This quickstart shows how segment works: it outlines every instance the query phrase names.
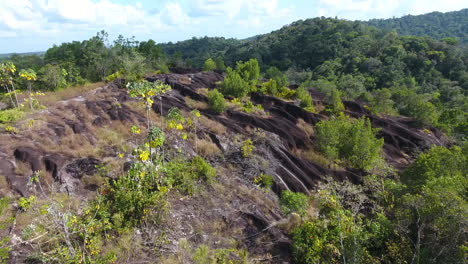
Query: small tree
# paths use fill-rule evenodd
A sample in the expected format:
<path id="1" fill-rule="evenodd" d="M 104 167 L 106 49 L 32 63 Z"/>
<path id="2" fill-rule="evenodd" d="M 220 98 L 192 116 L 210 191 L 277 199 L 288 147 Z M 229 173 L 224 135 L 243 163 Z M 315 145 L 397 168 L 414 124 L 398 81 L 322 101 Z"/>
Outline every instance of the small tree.
<path id="1" fill-rule="evenodd" d="M 312 112 L 315 112 L 315 107 L 314 109 L 313 101 L 312 97 L 309 92 L 305 87 L 306 86 L 302 85 L 296 90 L 296 95 L 300 102 L 300 107 Z"/>
<path id="2" fill-rule="evenodd" d="M 40 81 L 41 81 L 50 89 L 54 90 L 65 87 L 67 85 L 66 80 L 67 73 L 66 70 L 60 68 L 60 66 L 56 65 L 47 64 L 47 65 L 43 67 L 40 71 Z"/>
<path id="3" fill-rule="evenodd" d="M 222 94 L 217 90 L 215 89 L 208 92 L 208 103 L 210 107 L 215 113 L 220 114 L 223 112 L 224 112 L 225 106 L 225 102 L 223 94 Z"/>
<path id="4" fill-rule="evenodd" d="M 355 120 L 340 114 L 339 118 L 333 118 L 329 120 L 319 122 L 316 126 L 317 130 L 317 141 L 319 150 L 332 160 L 336 160 L 340 159 L 345 161 L 355 168 L 367 170 L 372 168 L 376 164 L 380 158 L 380 154 L 383 143 L 383 139 L 377 139 L 375 136 L 378 130 L 372 128 L 369 120 L 364 118 Z"/>
<path id="5" fill-rule="evenodd" d="M 144 76 L 146 69 L 145 61 L 145 57 L 136 52 L 133 53 L 135 54 L 128 55 L 130 54 L 125 54 L 123 55 L 119 58 L 121 67 L 120 71 L 127 82 L 133 82 L 140 81 Z"/>
<path id="6" fill-rule="evenodd" d="M 214 59 L 214 60 L 216 64 L 216 69 L 221 71 L 225 71 L 226 69 L 226 67 L 222 57 L 219 56 Z"/>
<path id="7" fill-rule="evenodd" d="M 288 85 L 288 81 L 287 76 L 276 67 L 273 66 L 268 69 L 265 74 L 265 78 L 275 80 L 280 87 L 284 87 Z"/>
<path id="8" fill-rule="evenodd" d="M 19 74 L 21 78 L 22 78 L 27 81 L 26 82 L 28 88 L 29 94 L 29 100 L 30 108 L 33 109 L 33 103 L 32 86 L 32 82 L 37 80 L 37 76 L 35 71 L 31 69 L 23 70 L 25 69 L 21 70 Z"/>
<path id="9" fill-rule="evenodd" d="M 255 59 L 250 59 L 249 61 L 245 62 L 237 62 L 236 67 L 236 72 L 241 76 L 243 80 L 247 82 L 249 85 L 254 86 L 256 85 L 258 80 L 260 76 L 260 69 L 258 61 Z"/>
<path id="10" fill-rule="evenodd" d="M 210 58 L 206 60 L 203 67 L 203 71 L 212 71 L 216 69 L 217 67 L 215 61 L 212 59 Z"/>
<path id="11" fill-rule="evenodd" d="M 150 131 L 151 124 L 150 115 L 150 111 L 151 107 L 154 102 L 152 99 L 153 96 L 157 96 L 160 101 L 160 113 L 162 117 L 162 95 L 166 93 L 167 91 L 172 90 L 170 86 L 162 83 L 161 81 L 157 81 L 153 82 L 144 81 L 142 82 L 136 82 L 128 83 L 127 86 L 128 91 L 131 97 L 139 97 L 143 99 L 146 107 L 147 121 L 147 127 Z"/>
<path id="12" fill-rule="evenodd" d="M 345 108 L 341 99 L 341 95 L 340 91 L 335 88 L 334 88 L 329 92 L 331 93 L 327 96 L 326 100 L 328 104 L 327 109 L 330 112 L 334 114 L 338 114 L 343 111 L 345 110 Z"/>
<path id="13" fill-rule="evenodd" d="M 226 96 L 231 96 L 241 98 L 245 96 L 249 93 L 250 89 L 250 87 L 248 83 L 244 80 L 238 72 L 229 67 L 227 70 L 227 74 L 224 80 L 221 84 L 220 87 L 220 91 Z"/>
<path id="14" fill-rule="evenodd" d="M 14 86 L 13 77 L 16 71 L 16 67 L 13 63 L 9 62 L 5 62 L 7 63 L 0 63 L 0 85 L 3 86 L 7 93 L 11 101 L 13 107 L 18 107 L 19 105 Z M 12 94 L 16 97 L 14 101 L 13 98 Z M 11 85 L 11 90 L 10 88 Z"/>

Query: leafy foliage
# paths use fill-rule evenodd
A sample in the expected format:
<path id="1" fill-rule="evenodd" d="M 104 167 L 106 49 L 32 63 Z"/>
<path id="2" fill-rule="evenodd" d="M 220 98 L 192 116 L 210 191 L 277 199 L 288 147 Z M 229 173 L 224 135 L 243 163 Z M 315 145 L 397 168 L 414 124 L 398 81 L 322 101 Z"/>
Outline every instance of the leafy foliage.
<path id="1" fill-rule="evenodd" d="M 232 68 L 228 67 L 226 72 L 226 76 L 224 80 L 221 84 L 219 88 L 222 94 L 226 96 L 231 96 L 241 98 L 247 95 L 250 91 L 250 86 L 248 82 L 241 77 L 237 70 L 233 70 Z M 248 74 L 247 72 L 244 74 Z"/>
<path id="2" fill-rule="evenodd" d="M 222 94 L 217 90 L 215 89 L 208 92 L 208 103 L 210 107 L 215 113 L 219 114 L 223 113 L 226 106 L 226 105 L 223 94 Z"/>
<path id="3" fill-rule="evenodd" d="M 285 190 L 281 194 L 280 202 L 281 210 L 284 214 L 298 213 L 296 214 L 304 215 L 309 206 L 309 199 L 305 194 L 296 192 L 289 191 Z"/>
<path id="4" fill-rule="evenodd" d="M 327 121 L 321 121 L 316 125 L 317 135 L 317 145 L 320 151 L 326 155 L 329 159 L 336 160 L 341 159 L 347 162 L 355 168 L 367 170 L 372 168 L 379 161 L 381 149 L 383 145 L 383 139 L 378 139 L 374 136 L 378 130 L 372 128 L 369 120 L 363 118 L 354 120 L 342 115 Z"/>
<path id="5" fill-rule="evenodd" d="M 427 36 L 435 39 L 444 40 L 447 38 L 455 38 L 455 42 L 448 42 L 455 44 L 459 42 L 464 43 L 468 43 L 468 33 L 464 29 L 468 22 L 468 9 L 461 9 L 463 10 L 443 13 L 437 12 L 432 12 L 427 14 L 414 16 L 410 15 L 404 16 L 400 18 L 380 19 L 372 19 L 363 23 L 385 30 L 394 30 L 403 35 Z"/>
<path id="6" fill-rule="evenodd" d="M 210 58 L 206 60 L 203 67 L 203 71 L 212 71 L 216 69 L 217 69 L 217 67 L 216 62 L 212 59 Z"/>

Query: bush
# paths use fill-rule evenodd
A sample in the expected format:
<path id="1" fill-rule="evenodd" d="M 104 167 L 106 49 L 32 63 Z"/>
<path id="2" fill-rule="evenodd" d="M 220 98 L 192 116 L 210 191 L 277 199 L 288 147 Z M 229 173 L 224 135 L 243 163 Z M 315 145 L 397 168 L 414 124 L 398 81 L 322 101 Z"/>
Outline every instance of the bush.
<path id="1" fill-rule="evenodd" d="M 302 193 L 298 193 L 290 191 L 282 191 L 280 201 L 281 211 L 285 214 L 297 213 L 301 215 L 305 215 L 307 210 L 309 206 L 309 199 L 306 195 Z"/>
<path id="2" fill-rule="evenodd" d="M 255 148 L 251 139 L 248 139 L 244 141 L 242 146 L 241 148 L 242 152 L 242 156 L 245 158 L 250 156 L 254 150 Z"/>
<path id="3" fill-rule="evenodd" d="M 415 162 L 410 165 L 404 172 L 401 178 L 403 182 L 413 190 L 418 190 L 429 181 L 438 178 L 452 178 L 456 176 L 461 176 L 466 175 L 468 160 L 468 147 L 462 148 L 456 146 L 449 149 L 444 147 L 434 147 L 427 151 L 419 155 Z"/>
<path id="4" fill-rule="evenodd" d="M 213 167 L 208 163 L 201 157 L 197 156 L 192 159 L 190 166 L 191 165 L 192 170 L 195 174 L 197 178 L 202 180 L 208 183 L 212 182 L 216 175 L 216 169 Z"/>
<path id="5" fill-rule="evenodd" d="M 313 112 L 315 111 L 312 97 L 307 89 L 302 85 L 296 90 L 296 95 L 300 102 L 300 107 L 308 110 L 309 111 Z"/>
<path id="6" fill-rule="evenodd" d="M 273 176 L 266 174 L 263 173 L 254 179 L 254 183 L 256 184 L 260 184 L 263 188 L 268 189 L 270 189 L 274 182 L 274 180 Z"/>
<path id="7" fill-rule="evenodd" d="M 316 125 L 317 133 L 317 142 L 319 150 L 328 158 L 335 161 L 341 159 L 347 162 L 355 168 L 367 170 L 372 168 L 379 161 L 381 149 L 383 145 L 383 139 L 377 139 L 375 136 L 378 130 L 372 128 L 369 120 L 365 118 L 355 120 L 341 114 L 338 118 L 333 118 L 329 120 L 320 122 Z"/>
<path id="8" fill-rule="evenodd" d="M 226 76 L 224 80 L 221 84 L 220 86 L 220 90 L 224 96 L 231 96 L 240 98 L 245 96 L 250 92 L 250 88 L 249 83 L 245 81 L 237 71 L 235 71 L 231 68 L 227 68 L 227 72 Z"/>
<path id="9" fill-rule="evenodd" d="M 327 105 L 328 103 L 326 110 L 331 113 L 336 115 L 340 113 L 345 110 L 345 108 L 341 99 L 341 95 L 340 91 L 335 88 L 333 88 L 327 96 L 326 99 Z"/>
<path id="10" fill-rule="evenodd" d="M 267 82 L 265 82 L 261 85 L 260 92 L 262 93 L 271 95 L 276 96 L 278 93 L 280 89 L 280 87 L 277 82 L 276 80 L 271 79 Z"/>
<path id="11" fill-rule="evenodd" d="M 212 71 L 216 69 L 217 67 L 217 66 L 214 60 L 210 58 L 206 60 L 203 67 L 203 71 Z"/>
<path id="12" fill-rule="evenodd" d="M 271 67 L 266 71 L 265 78 L 272 80 L 274 80 L 280 87 L 284 87 L 288 85 L 288 80 L 286 75 L 277 68 L 273 66 L 274 67 Z"/>
<path id="13" fill-rule="evenodd" d="M 260 76 L 260 70 L 258 61 L 255 59 L 250 59 L 249 61 L 245 62 L 237 62 L 236 67 L 236 72 L 241 76 L 243 80 L 249 84 L 249 85 L 254 86 L 256 85 L 258 80 Z"/>
<path id="14" fill-rule="evenodd" d="M 24 112 L 22 110 L 15 108 L 13 109 L 9 109 L 0 111 L 0 123 L 7 123 L 14 122 L 20 119 L 24 116 Z"/>
<path id="15" fill-rule="evenodd" d="M 197 191 L 198 187 L 198 182 L 202 181 L 206 183 L 212 183 L 216 175 L 216 169 L 214 168 L 201 157 L 196 155 L 190 162 L 186 161 L 174 160 L 167 163 L 164 168 L 165 172 L 165 178 L 169 185 L 175 188 L 183 194 L 192 195 Z"/>
<path id="16" fill-rule="evenodd" d="M 214 111 L 215 113 L 220 114 L 223 112 L 224 112 L 226 105 L 223 94 L 221 94 L 218 90 L 214 89 L 214 90 L 209 91 L 207 96 L 208 98 L 208 103 L 210 107 L 210 109 Z"/>

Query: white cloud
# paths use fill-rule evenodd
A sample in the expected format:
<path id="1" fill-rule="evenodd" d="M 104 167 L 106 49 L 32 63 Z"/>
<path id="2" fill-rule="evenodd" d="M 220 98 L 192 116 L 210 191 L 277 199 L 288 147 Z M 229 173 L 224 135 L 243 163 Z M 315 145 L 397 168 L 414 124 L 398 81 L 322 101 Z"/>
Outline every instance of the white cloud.
<path id="1" fill-rule="evenodd" d="M 166 29 L 172 27 L 183 26 L 189 23 L 189 16 L 184 11 L 178 3 L 170 2 L 166 4 L 162 12 L 149 14 L 143 7 L 141 3 L 121 4 L 111 2 L 111 0 L 27 0 L 3 1 L 0 4 L 0 36 L 16 37 L 36 35 L 39 36 L 56 35 L 60 33 L 78 32 L 94 32 L 105 27 L 108 31 L 113 29 L 127 31 L 145 31 L 144 27 L 150 27 L 150 29 Z"/>
<path id="2" fill-rule="evenodd" d="M 241 10 L 241 7 L 244 1 L 242 0 L 192 0 L 191 3 L 191 10 L 190 15 L 196 17 L 219 16 L 223 16 L 231 19 L 239 14 Z"/>
<path id="3" fill-rule="evenodd" d="M 192 17 L 218 17 L 228 23 L 233 23 L 247 27 L 261 27 L 270 24 L 274 20 L 284 19 L 292 16 L 292 8 L 281 8 L 278 0 L 195 0 L 191 2 L 191 9 L 189 13 Z"/>
<path id="4" fill-rule="evenodd" d="M 171 26 L 177 25 L 182 26 L 186 25 L 190 23 L 190 19 L 188 15 L 184 12 L 180 4 L 174 2 L 170 2 L 165 5 L 165 6 L 161 13 L 162 20 L 169 25 L 173 25 Z"/>
<path id="5" fill-rule="evenodd" d="M 442 1 L 438 0 L 413 0 L 409 1 L 401 0 L 394 0 L 390 1 L 386 0 L 318 0 L 317 9 L 317 15 L 331 17 L 337 16 L 340 18 L 364 20 L 372 18 L 388 18 L 393 16 L 397 17 L 408 14 L 417 15 L 435 11 L 443 12 L 457 10 L 468 7 L 466 1 L 456 0 L 446 0 Z"/>

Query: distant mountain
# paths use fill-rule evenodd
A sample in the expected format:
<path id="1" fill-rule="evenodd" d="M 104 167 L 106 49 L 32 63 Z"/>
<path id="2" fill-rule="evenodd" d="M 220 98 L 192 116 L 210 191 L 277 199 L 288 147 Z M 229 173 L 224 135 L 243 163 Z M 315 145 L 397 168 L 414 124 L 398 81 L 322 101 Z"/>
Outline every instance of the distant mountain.
<path id="1" fill-rule="evenodd" d="M 449 37 L 454 37 L 459 39 L 460 43 L 468 44 L 468 8 L 457 11 L 444 13 L 438 12 L 434 12 L 422 15 L 415 16 L 411 15 L 404 16 L 400 18 L 382 19 L 373 19 L 362 23 L 376 27 L 385 30 L 396 30 L 399 34 L 404 35 L 427 36 L 436 39 L 441 39 Z"/>
<path id="2" fill-rule="evenodd" d="M 34 55 L 41 56 L 45 54 L 45 52 L 44 51 L 40 51 L 38 52 L 34 52 L 18 53 L 8 53 L 0 54 L 0 60 L 8 58 L 14 55 L 25 56 L 29 56 Z"/>

